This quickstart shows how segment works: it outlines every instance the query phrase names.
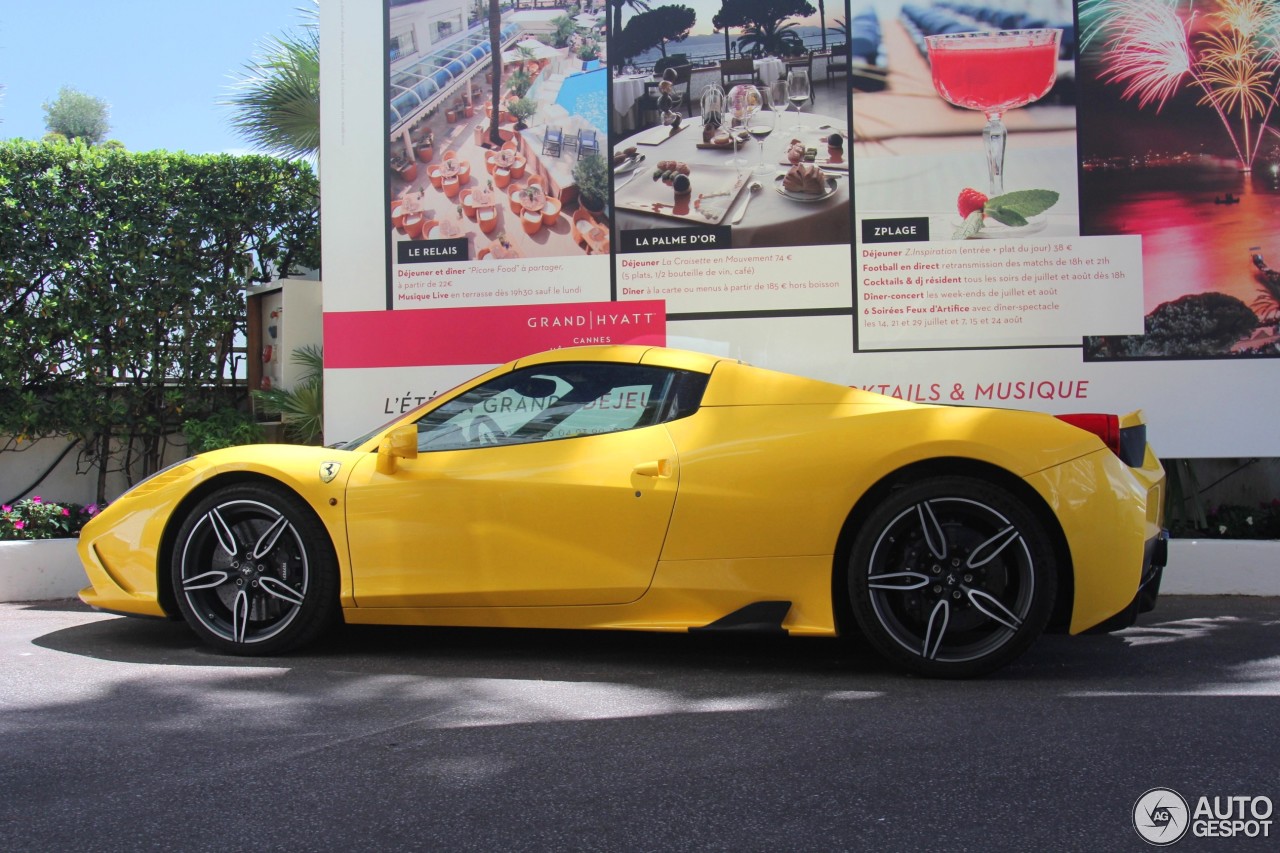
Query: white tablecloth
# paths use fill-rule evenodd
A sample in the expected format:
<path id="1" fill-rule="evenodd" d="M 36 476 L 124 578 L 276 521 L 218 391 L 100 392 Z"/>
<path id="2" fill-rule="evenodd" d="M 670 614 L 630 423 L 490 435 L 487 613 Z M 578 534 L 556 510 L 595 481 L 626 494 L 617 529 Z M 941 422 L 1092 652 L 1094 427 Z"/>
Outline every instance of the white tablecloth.
<path id="1" fill-rule="evenodd" d="M 612 88 L 613 110 L 621 116 L 627 115 L 633 107 L 635 102 L 644 93 L 645 83 L 655 81 L 654 77 L 650 75 L 629 75 L 612 78 Z"/>
<path id="2" fill-rule="evenodd" d="M 850 193 L 848 177 L 837 177 L 835 194 L 821 201 L 801 202 L 786 198 L 775 190 L 776 177 L 789 169 L 782 162 L 791 139 L 799 138 L 825 156 L 826 148 L 816 140 L 835 131 L 845 134 L 845 119 L 809 113 L 802 115 L 807 131 L 794 133 L 790 128 L 797 123 L 796 112 L 780 115 L 777 128 L 766 141 L 764 162 L 774 167 L 764 176 L 750 175 L 746 183 L 757 180 L 764 186 L 752 199 L 742 222 L 734 226 L 730 222 L 750 190 L 744 189 L 720 224 L 731 226 L 733 248 L 836 244 L 850 242 Z M 728 165 L 734 158 L 733 151 L 700 149 L 701 130 L 695 117 L 692 126 L 659 145 L 639 148 L 647 157 L 635 181 L 651 181 L 652 164 L 669 159 L 690 163 L 695 188 L 698 164 Z M 620 203 L 615 206 L 616 225 L 620 230 L 674 228 L 696 226 L 697 222 L 652 214 L 625 208 Z M 760 145 L 751 139 L 738 153 L 749 160 L 751 169 L 760 161 Z M 616 179 L 618 202 L 626 198 L 625 174 Z M 617 151 L 636 144 L 639 134 L 619 143 Z"/>
<path id="3" fill-rule="evenodd" d="M 766 85 L 779 78 L 785 76 L 785 66 L 782 60 L 774 57 L 765 57 L 760 59 L 756 59 L 753 64 L 756 71 L 757 75 Z"/>

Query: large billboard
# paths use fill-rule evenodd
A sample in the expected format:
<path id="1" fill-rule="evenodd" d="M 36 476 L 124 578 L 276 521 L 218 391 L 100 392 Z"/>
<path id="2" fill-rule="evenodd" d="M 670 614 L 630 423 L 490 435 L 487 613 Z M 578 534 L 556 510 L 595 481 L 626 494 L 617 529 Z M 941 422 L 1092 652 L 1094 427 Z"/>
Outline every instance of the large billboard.
<path id="1" fill-rule="evenodd" d="M 1146 411 L 1155 445 L 1167 456 L 1280 456 L 1261 390 L 1275 371 L 1280 313 L 1280 246 L 1269 246 L 1280 203 L 1280 151 L 1270 128 L 1280 66 L 1280 19 L 1266 4 L 1127 2 L 873 3 L 811 5 L 805 0 L 703 0 L 664 5 L 467 2 L 463 0 L 339 0 L 322 6 L 322 211 L 328 438 L 356 435 L 483 369 L 534 350 L 588 343 L 655 343 L 707 351 L 916 401 L 1071 411 Z"/>

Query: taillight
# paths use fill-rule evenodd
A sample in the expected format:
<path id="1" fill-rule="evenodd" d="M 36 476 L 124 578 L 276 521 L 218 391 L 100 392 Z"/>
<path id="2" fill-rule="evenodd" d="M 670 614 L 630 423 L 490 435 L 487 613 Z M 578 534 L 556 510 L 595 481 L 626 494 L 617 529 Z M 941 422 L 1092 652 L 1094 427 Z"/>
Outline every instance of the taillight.
<path id="1" fill-rule="evenodd" d="M 1056 416 L 1061 420 L 1098 436 L 1109 449 L 1118 456 L 1121 454 L 1119 417 L 1115 415 L 1103 414 L 1065 414 Z"/>
<path id="2" fill-rule="evenodd" d="M 1057 415 L 1058 419 L 1098 436 L 1108 448 L 1127 465 L 1140 468 L 1144 460 L 1146 448 L 1146 426 L 1142 425 L 1120 428 L 1120 418 L 1116 415 L 1087 413 Z"/>

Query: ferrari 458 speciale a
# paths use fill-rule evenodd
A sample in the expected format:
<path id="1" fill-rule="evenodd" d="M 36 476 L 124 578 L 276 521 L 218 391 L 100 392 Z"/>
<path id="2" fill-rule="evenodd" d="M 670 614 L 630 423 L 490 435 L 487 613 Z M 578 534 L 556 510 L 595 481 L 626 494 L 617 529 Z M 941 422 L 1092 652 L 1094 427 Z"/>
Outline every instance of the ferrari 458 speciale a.
<path id="1" fill-rule="evenodd" d="M 313 640 L 334 623 L 692 631 L 750 631 L 831 636 L 859 632 L 887 659 L 920 674 L 958 678 L 986 673 L 1018 657 L 1045 629 L 1074 633 L 1123 627 L 1154 604 L 1167 550 L 1162 511 L 1164 470 L 1149 448 L 1140 415 L 1062 415 L 962 406 L 916 404 L 835 384 L 752 367 L 731 358 L 655 347 L 609 346 L 564 349 L 531 356 L 495 368 L 359 439 L 337 447 L 254 445 L 209 452 L 183 461 L 134 486 L 83 529 L 79 550 L 91 584 L 80 597 L 104 611 L 184 619 L 205 642 L 230 654 L 275 655 Z"/>

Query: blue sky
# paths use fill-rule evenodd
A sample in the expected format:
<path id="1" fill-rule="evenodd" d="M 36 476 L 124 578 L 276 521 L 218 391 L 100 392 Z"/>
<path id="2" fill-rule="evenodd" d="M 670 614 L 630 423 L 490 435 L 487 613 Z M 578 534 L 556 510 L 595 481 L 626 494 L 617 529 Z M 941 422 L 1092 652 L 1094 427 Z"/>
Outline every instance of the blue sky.
<path id="1" fill-rule="evenodd" d="M 0 11 L 0 138 L 40 139 L 45 133 L 43 103 L 54 99 L 65 84 L 110 103 L 111 136 L 132 150 L 170 149 L 199 153 L 247 151 L 247 145 L 230 130 L 228 110 L 218 104 L 229 92 L 233 74 L 255 55 L 262 40 L 298 27 L 304 19 L 298 8 L 310 5 L 308 0 L 216 0 L 207 3 L 184 0 L 3 0 Z"/>

